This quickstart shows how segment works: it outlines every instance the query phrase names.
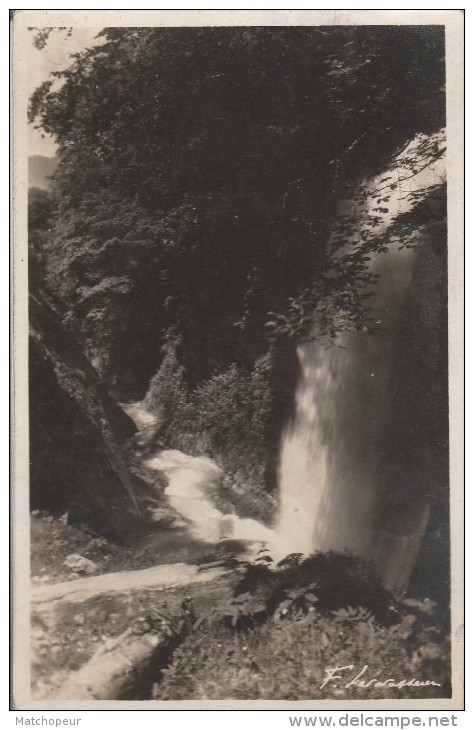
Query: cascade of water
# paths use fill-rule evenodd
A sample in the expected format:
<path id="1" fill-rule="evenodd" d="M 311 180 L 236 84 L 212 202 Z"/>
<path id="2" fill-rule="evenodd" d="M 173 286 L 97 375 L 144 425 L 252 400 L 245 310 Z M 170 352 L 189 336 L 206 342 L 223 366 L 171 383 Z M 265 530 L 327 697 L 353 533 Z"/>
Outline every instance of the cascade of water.
<path id="1" fill-rule="evenodd" d="M 273 532 L 258 521 L 248 518 L 241 518 L 236 515 L 222 513 L 213 502 L 212 493 L 222 478 L 222 469 L 208 457 L 191 457 L 177 450 L 165 450 L 148 460 L 149 467 L 165 473 L 169 481 L 165 493 L 174 509 L 186 519 L 195 538 L 214 544 L 225 538 L 263 543 L 270 543 L 273 538 Z"/>
<path id="2" fill-rule="evenodd" d="M 372 335 L 341 334 L 330 349 L 314 340 L 297 347 L 301 370 L 295 398 L 295 412 L 282 437 L 280 463 L 280 508 L 276 529 L 279 540 L 293 551 L 307 553 L 316 550 L 348 550 L 377 563 L 388 584 L 394 587 L 404 587 L 412 570 L 430 514 L 430 500 L 424 498 L 420 480 L 439 479 L 433 472 L 436 467 L 427 463 L 419 467 L 420 453 L 427 446 L 412 439 L 423 438 L 429 427 L 423 417 L 423 399 L 413 391 L 423 384 L 423 372 L 412 375 L 417 361 L 407 362 L 414 347 L 408 343 L 416 333 L 419 311 L 432 307 L 433 281 L 430 291 L 426 281 L 413 280 L 419 269 L 429 269 L 429 256 L 421 245 L 420 250 L 396 250 L 374 257 L 372 268 L 380 277 L 371 312 L 378 324 L 378 330 Z M 398 472 L 399 483 L 391 486 L 400 490 L 399 500 L 394 501 L 397 514 L 391 517 L 382 503 L 388 473 Z M 419 422 L 414 433 L 410 444 L 410 432 L 414 422 Z M 406 388 L 406 394 L 399 399 L 399 389 Z"/>
<path id="3" fill-rule="evenodd" d="M 192 458 L 175 451 L 160 452 L 150 460 L 149 465 L 166 473 L 169 481 L 165 493 L 176 510 L 186 518 L 195 537 L 215 543 L 224 537 L 266 543 L 276 561 L 292 552 L 346 550 L 375 561 L 388 586 L 400 589 L 405 587 L 415 563 L 430 517 L 431 507 L 437 493 L 446 488 L 446 451 L 443 446 L 445 414 L 441 414 L 438 425 L 432 426 L 447 400 L 443 384 L 439 389 L 436 383 L 445 378 L 446 366 L 440 353 L 444 346 L 441 331 L 444 311 L 445 261 L 435 250 L 445 246 L 442 229 L 425 237 L 416 250 L 394 246 L 385 254 L 372 254 L 370 269 L 380 278 L 374 292 L 371 315 L 378 327 L 372 335 L 340 334 L 331 347 L 310 340 L 297 347 L 301 371 L 296 393 L 294 415 L 282 434 L 279 473 L 280 509 L 273 531 L 255 520 L 221 513 L 212 502 L 212 484 L 220 478 L 220 468 L 207 458 Z M 395 217 L 407 211 L 412 204 L 397 189 L 372 235 L 380 234 Z M 412 186 L 422 188 L 429 184 L 436 169 L 441 174 L 442 162 L 437 160 L 438 169 L 422 167 Z M 141 405 L 132 416 L 146 424 L 148 416 Z M 372 202 L 368 199 L 364 215 L 369 215 Z M 372 181 L 375 188 L 389 178 Z"/>
<path id="4" fill-rule="evenodd" d="M 379 277 L 370 311 L 378 329 L 372 335 L 339 334 L 331 348 L 312 340 L 299 346 L 300 377 L 295 397 L 294 415 L 282 435 L 279 472 L 280 510 L 276 525 L 277 538 L 296 552 L 346 549 L 376 562 L 387 583 L 403 589 L 413 568 L 430 515 L 433 494 L 446 487 L 446 451 L 441 441 L 445 439 L 442 413 L 438 427 L 431 424 L 446 402 L 446 392 L 436 384 L 446 378 L 442 363 L 445 271 L 443 230 L 426 235 L 416 250 L 393 247 L 385 254 L 372 254 L 369 266 Z M 377 195 L 369 195 L 359 206 L 361 226 L 369 216 L 377 220 L 371 235 L 375 237 L 400 215 L 406 213 L 415 204 L 400 186 L 393 170 L 367 183 L 370 192 L 381 187 L 385 192 L 385 213 L 375 207 Z M 422 167 L 414 176 L 409 168 L 410 190 L 423 190 L 443 175 L 443 162 L 438 160 L 429 169 Z M 406 160 L 424 140 L 422 135 L 414 139 L 396 160 L 402 177 Z M 347 247 L 359 245 L 356 237 Z"/>

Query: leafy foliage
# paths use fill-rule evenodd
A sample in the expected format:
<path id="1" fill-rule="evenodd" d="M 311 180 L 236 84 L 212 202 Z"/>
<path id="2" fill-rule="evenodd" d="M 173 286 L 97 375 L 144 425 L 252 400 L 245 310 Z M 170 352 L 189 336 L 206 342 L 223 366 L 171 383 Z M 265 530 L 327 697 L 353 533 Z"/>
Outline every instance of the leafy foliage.
<path id="1" fill-rule="evenodd" d="M 317 552 L 308 557 L 289 556 L 278 564 L 275 569 L 263 564 L 250 564 L 235 589 L 235 595 L 248 592 L 256 595 L 266 603 L 268 616 L 285 611 L 301 610 L 305 612 L 316 604 L 317 611 L 327 613 L 349 606 L 362 607 L 368 610 L 382 623 L 390 622 L 394 617 L 394 599 L 384 587 L 373 566 L 369 563 L 349 554 L 332 552 L 326 553 Z"/>
<path id="2" fill-rule="evenodd" d="M 279 377 L 286 345 L 310 336 L 332 340 L 341 330 L 371 332 L 367 310 L 377 279 L 371 272 L 371 257 L 393 245 L 413 245 L 421 229 L 429 225 L 430 203 L 443 199 L 441 182 L 413 191 L 407 216 L 389 220 L 393 199 L 406 195 L 405 186 L 444 154 L 444 42 L 441 28 L 409 26 L 341 27 L 324 28 L 104 28 L 95 46 L 73 55 L 67 68 L 57 71 L 30 97 L 29 120 L 57 141 L 59 163 L 53 179 L 57 207 L 41 274 L 50 292 L 59 299 L 63 326 L 71 332 L 106 383 L 114 377 L 122 398 L 141 398 L 153 377 L 148 398 L 175 444 L 189 450 L 210 453 L 229 470 L 242 493 L 248 485 L 257 494 L 275 484 L 275 455 L 283 421 L 291 408 L 294 390 Z M 51 29 L 41 29 L 36 43 L 44 44 Z"/>
<path id="3" fill-rule="evenodd" d="M 343 622 L 351 622 L 355 623 L 361 621 L 369 621 L 369 622 L 373 620 L 373 616 L 370 611 L 366 608 L 359 607 L 355 608 L 349 606 L 346 608 L 342 608 L 332 612 L 334 616 L 336 621 Z"/>
<path id="4" fill-rule="evenodd" d="M 443 167 L 436 169 L 436 163 L 446 152 L 444 131 L 429 136 L 419 135 L 387 164 L 384 174 L 365 180 L 351 192 L 351 198 L 342 203 L 331 227 L 328 248 L 328 256 L 323 269 L 317 273 L 310 287 L 300 292 L 299 297 L 290 297 L 283 311 L 270 313 L 271 317 L 265 324 L 273 333 L 296 339 L 311 337 L 331 341 L 340 331 L 373 332 L 373 324 L 370 318 L 370 298 L 374 296 L 378 277 L 372 270 L 372 263 L 376 254 L 388 252 L 390 248 L 415 248 L 423 239 L 424 234 L 446 223 L 446 194 Z M 430 184 L 423 178 L 423 172 L 430 167 Z M 413 189 L 410 182 L 414 177 L 416 181 Z"/>
<path id="5" fill-rule="evenodd" d="M 170 337 L 162 349 L 163 353 L 163 358 L 159 369 L 152 379 L 145 401 L 148 407 L 155 413 L 162 423 L 166 423 L 177 418 L 185 406 L 188 395 L 184 377 L 184 368 L 178 360 L 178 350 L 180 341 Z"/>
<path id="6" fill-rule="evenodd" d="M 304 587 L 293 589 L 288 589 L 283 592 L 287 596 L 279 605 L 274 615 L 274 620 L 279 620 L 290 613 L 297 612 L 310 612 L 315 610 L 315 605 L 319 600 L 313 591 L 319 587 L 316 582 Z"/>
<path id="7" fill-rule="evenodd" d="M 39 50 L 43 50 L 46 46 L 51 33 L 56 32 L 65 32 L 65 37 L 70 37 L 72 33 L 72 27 L 61 27 L 56 27 L 30 28 L 28 30 L 35 32 L 33 43 L 35 47 Z"/>
<path id="8" fill-rule="evenodd" d="M 253 625 L 255 618 L 264 613 L 266 609 L 266 605 L 255 600 L 251 593 L 243 593 L 235 597 L 231 597 L 221 602 L 211 610 L 210 616 L 205 618 L 212 623 L 216 622 L 222 622 L 230 625 L 234 628 L 242 629 Z M 204 619 L 197 621 L 194 627 L 196 629 L 202 624 Z"/>
<path id="9" fill-rule="evenodd" d="M 213 611 L 211 620 L 198 619 L 191 634 L 175 653 L 171 663 L 154 687 L 153 699 L 349 699 L 366 698 L 368 690 L 345 685 L 367 664 L 369 676 L 382 681 L 392 676 L 395 681 L 410 678 L 430 679 L 435 685 L 423 687 L 371 687 L 370 699 L 393 698 L 445 697 L 450 695 L 450 649 L 445 630 L 432 608 L 427 612 L 413 600 L 410 607 L 399 606 L 400 611 L 388 625 L 382 625 L 366 607 L 346 605 L 330 612 L 321 611 L 315 594 L 319 586 L 315 583 L 285 590 L 286 598 L 271 619 L 258 592 L 246 592 L 224 601 Z M 326 667 L 353 667 L 344 682 L 324 683 Z M 256 566 L 261 579 L 266 566 Z M 338 556 L 340 565 L 344 556 Z"/>
<path id="10" fill-rule="evenodd" d="M 170 338 L 163 349 L 164 355 L 160 368 L 152 380 L 146 399 L 147 403 L 162 421 L 164 431 L 175 444 L 192 453 L 207 453 L 233 474 L 233 479 L 257 488 L 262 487 L 265 482 L 264 468 L 267 459 L 266 446 L 266 431 L 270 416 L 271 394 L 266 375 L 269 365 L 269 357 L 261 358 L 250 373 L 233 364 L 226 370 L 201 383 L 191 390 L 186 385 L 184 368 L 179 359 L 182 349 L 180 340 Z"/>
<path id="11" fill-rule="evenodd" d="M 323 334 L 330 336 L 339 328 L 353 325 L 363 306 L 364 252 L 359 250 L 341 275 L 333 278 L 334 254 L 328 248 L 328 238 L 340 200 L 352 195 L 362 179 L 382 171 L 417 133 L 428 139 L 444 125 L 443 91 L 443 38 L 436 27 L 350 27 L 309 28 L 104 28 L 99 45 L 72 56 L 71 64 L 37 90 L 30 102 L 30 120 L 57 139 L 60 163 L 55 176 L 60 208 L 50 263 L 50 287 L 61 294 L 68 311 L 65 321 L 95 351 L 101 350 L 103 375 L 115 372 L 144 384 L 156 370 L 168 327 L 176 326 L 182 339 L 186 377 L 192 387 L 235 364 L 248 370 L 268 349 L 267 338 L 303 336 L 315 306 Z M 439 146 L 417 151 L 417 161 L 427 163 L 443 149 Z M 39 42 L 45 42 L 50 29 L 40 29 Z M 95 289 L 103 281 L 111 283 L 106 292 Z M 345 301 L 345 314 L 339 314 L 341 296 Z M 132 337 L 137 347 L 126 348 Z"/>

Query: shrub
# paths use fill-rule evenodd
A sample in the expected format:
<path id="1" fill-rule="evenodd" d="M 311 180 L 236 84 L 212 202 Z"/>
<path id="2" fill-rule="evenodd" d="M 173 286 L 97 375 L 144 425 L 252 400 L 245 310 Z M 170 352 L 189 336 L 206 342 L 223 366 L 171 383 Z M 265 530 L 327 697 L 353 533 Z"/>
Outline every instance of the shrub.
<path id="1" fill-rule="evenodd" d="M 259 359 L 251 373 L 233 364 L 224 371 L 214 375 L 191 390 L 185 385 L 185 371 L 179 360 L 180 341 L 171 337 L 163 348 L 164 356 L 161 366 L 151 382 L 146 398 L 147 405 L 155 412 L 162 423 L 163 431 L 173 445 L 192 454 L 210 456 L 225 469 L 229 476 L 225 481 L 220 496 L 221 501 L 231 503 L 241 516 L 262 517 L 268 522 L 273 515 L 273 501 L 263 488 L 268 457 L 266 431 L 271 405 L 271 394 L 267 376 L 269 365 L 268 358 Z"/>
<path id="2" fill-rule="evenodd" d="M 251 631 L 235 631 L 221 624 L 203 625 L 189 637 L 177 651 L 171 664 L 163 673 L 163 680 L 154 687 L 153 698 L 163 700 L 196 699 L 263 699 L 268 700 L 418 698 L 449 697 L 449 642 L 434 624 L 427 627 L 413 615 L 390 627 L 381 626 L 372 618 L 361 613 L 356 621 L 353 616 L 322 615 L 315 612 L 295 615 L 285 621 L 267 622 Z M 342 681 L 335 688 L 331 682 L 322 688 L 326 667 L 354 665 L 356 671 L 347 674 L 347 680 L 353 677 L 367 663 L 371 677 L 402 679 L 416 677 L 437 682 L 440 686 L 368 689 L 353 687 L 346 689 Z"/>
<path id="3" fill-rule="evenodd" d="M 150 383 L 149 389 L 145 398 L 145 403 L 158 417 L 162 424 L 172 420 L 176 412 L 180 412 L 186 402 L 187 392 L 184 380 L 184 367 L 179 363 L 178 352 L 180 340 L 169 335 L 162 349 L 163 357 L 160 367 Z"/>
<path id="4" fill-rule="evenodd" d="M 294 554 L 281 561 L 275 570 L 263 565 L 249 565 L 245 573 L 235 589 L 235 596 L 246 591 L 256 595 L 266 603 L 269 614 L 273 614 L 282 603 L 297 596 L 299 591 L 305 592 L 309 590 L 318 598 L 317 607 L 320 612 L 328 612 L 348 606 L 367 608 L 381 623 L 389 623 L 396 618 L 393 597 L 384 587 L 374 568 L 370 563 L 349 554 L 332 552 L 326 553 L 317 552 L 305 559 Z"/>
<path id="5" fill-rule="evenodd" d="M 154 699 L 330 699 L 425 698 L 450 696 L 450 659 L 449 642 L 445 629 L 435 615 L 434 602 L 406 600 L 394 607 L 392 597 L 385 591 L 370 565 L 349 555 L 333 553 L 316 553 L 308 558 L 293 553 L 271 570 L 266 552 L 262 550 L 256 561 L 248 566 L 232 597 L 226 598 L 193 624 L 193 632 L 176 652 L 171 664 L 163 673 L 153 692 Z M 396 682 L 413 678 L 434 683 L 428 686 L 364 688 L 346 685 L 366 666 L 366 679 L 392 679 Z M 345 667 L 353 667 L 341 681 L 323 682 L 328 675 L 326 668 Z"/>
<path id="6" fill-rule="evenodd" d="M 227 598 L 212 609 L 208 617 L 203 617 L 195 623 L 194 628 L 198 628 L 207 619 L 210 623 L 221 622 L 225 625 L 240 629 L 254 626 L 255 621 L 262 617 L 266 611 L 266 607 L 264 603 L 259 602 L 249 593 L 244 593 L 234 597 Z"/>

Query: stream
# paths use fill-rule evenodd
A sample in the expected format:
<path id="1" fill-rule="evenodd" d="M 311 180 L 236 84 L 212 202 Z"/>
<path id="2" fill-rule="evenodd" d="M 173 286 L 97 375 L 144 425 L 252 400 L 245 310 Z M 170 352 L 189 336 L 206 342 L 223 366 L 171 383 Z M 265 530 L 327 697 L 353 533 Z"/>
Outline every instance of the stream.
<path id="1" fill-rule="evenodd" d="M 183 519 L 185 527 L 181 535 L 182 542 L 189 540 L 215 545 L 227 540 L 241 542 L 241 551 L 249 557 L 253 556 L 263 547 L 267 547 L 275 559 L 280 559 L 288 554 L 275 531 L 256 520 L 249 518 L 242 518 L 234 514 L 221 512 L 215 504 L 213 498 L 217 491 L 223 476 L 223 471 L 212 459 L 202 456 L 193 457 L 175 449 L 156 448 L 156 452 L 145 458 L 144 465 L 159 475 L 164 475 L 167 481 L 164 494 L 170 507 Z M 152 443 L 156 433 L 156 422 L 154 417 L 142 402 L 120 404 L 123 409 L 136 424 L 138 431 L 134 438 L 141 446 Z"/>

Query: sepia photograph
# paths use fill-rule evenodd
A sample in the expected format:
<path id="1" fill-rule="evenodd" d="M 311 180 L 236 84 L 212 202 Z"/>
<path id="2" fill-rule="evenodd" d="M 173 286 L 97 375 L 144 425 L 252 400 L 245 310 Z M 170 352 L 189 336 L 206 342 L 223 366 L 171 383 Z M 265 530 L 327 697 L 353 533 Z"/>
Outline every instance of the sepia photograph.
<path id="1" fill-rule="evenodd" d="M 462 708 L 462 257 L 462 70 L 463 14 L 455 11 L 215 11 L 19 11 L 13 16 L 14 292 L 14 634 L 14 693 L 18 709 L 128 707 L 215 708 L 290 707 L 306 702 L 321 708 Z"/>

